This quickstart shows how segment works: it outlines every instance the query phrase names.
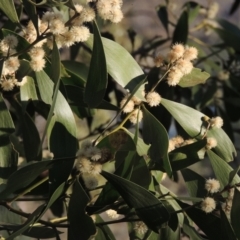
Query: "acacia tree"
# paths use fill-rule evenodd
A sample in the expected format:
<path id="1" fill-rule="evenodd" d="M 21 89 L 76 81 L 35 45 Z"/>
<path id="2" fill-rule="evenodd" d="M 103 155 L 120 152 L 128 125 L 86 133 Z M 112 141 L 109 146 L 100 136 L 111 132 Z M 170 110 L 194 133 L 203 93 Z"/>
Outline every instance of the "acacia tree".
<path id="1" fill-rule="evenodd" d="M 180 239 L 184 234 L 191 239 L 240 239 L 238 224 L 240 202 L 238 167 L 234 169 L 228 164 L 237 154 L 229 135 L 233 139 L 230 122 L 235 120 L 228 106 L 239 107 L 229 93 L 234 92 L 235 100 L 239 98 L 238 87 L 234 89 L 233 85 L 238 75 L 236 64 L 239 48 L 238 42 L 232 42 L 240 37 L 240 29 L 223 19 L 213 23 L 215 5 L 206 9 L 197 4 L 190 2 L 183 7 L 181 15 L 174 24 L 170 21 L 168 4 L 158 7 L 157 12 L 168 35 L 166 39 L 155 38 L 144 44 L 138 49 L 133 49 L 132 55 L 139 60 L 139 64 L 128 51 L 112 39 L 102 37 L 98 27 L 100 21 L 119 23 L 123 17 L 121 0 L 105 0 L 87 1 L 82 5 L 67 1 L 44 1 L 38 2 L 27 0 L 18 1 L 2 0 L 0 4 L 3 26 L 1 30 L 0 55 L 1 88 L 0 137 L 0 202 L 2 239 L 13 239 L 18 236 L 23 239 L 27 236 L 42 239 L 54 237 L 61 240 L 61 229 L 66 228 L 68 232 L 68 239 L 116 239 L 107 225 L 126 221 L 129 225 L 129 235 L 131 239 Z M 113 111 L 116 115 L 107 125 L 100 127 L 92 140 L 86 139 L 79 144 L 76 133 L 77 128 L 75 117 L 88 118 L 90 124 L 94 109 L 103 109 Z M 184 197 L 175 195 L 160 183 L 165 175 L 176 180 L 177 173 L 182 175 L 189 195 Z M 29 192 L 37 202 L 36 193 L 45 196 L 45 203 L 41 205 L 32 213 L 24 213 L 17 208 L 16 201 L 21 200 Z M 222 45 L 211 48 L 198 38 L 193 37 L 190 33 L 200 29 L 210 28 L 223 39 Z M 188 167 L 205 159 L 211 163 L 215 178 L 206 179 Z M 46 119 L 45 129 L 41 139 L 34 122 L 35 111 Z M 63 203 L 67 213 L 64 217 L 43 221 L 42 217 L 49 208 L 61 215 Z M 192 66 L 197 63 L 201 68 L 206 66 L 214 62 L 211 72 L 215 68 L 224 70 L 217 77 Z M 218 88 L 223 89 L 228 102 L 210 101 Z M 168 131 L 172 117 L 175 121 L 180 135 L 169 139 Z M 42 157 L 42 145 L 47 136 L 50 155 L 48 159 Z M 146 56 L 153 56 L 155 66 L 140 66 Z M 118 105 L 112 104 L 108 97 L 109 89 L 115 91 Z M 70 60 L 61 61 L 61 49 L 68 49 L 70 53 Z M 200 11 L 208 16 L 196 24 L 192 22 Z M 76 56 L 87 53 L 91 55 L 90 60 L 77 61 Z M 193 95 L 185 101 L 195 109 L 179 102 L 189 91 Z M 230 47 L 222 55 L 228 54 L 228 60 L 220 54 L 223 44 Z M 101 212 L 106 212 L 113 220 L 102 221 Z M 161 51 L 161 45 L 170 43 L 167 52 Z M 18 156 L 24 157 L 25 162 L 18 166 Z M 169 34 L 169 23 L 174 25 L 174 32 Z M 130 40 L 134 43 L 134 33 L 129 31 Z M 223 122 L 227 124 L 227 135 L 222 128 Z M 120 86 L 123 97 L 118 98 Z M 189 32 L 189 24 L 194 24 Z"/>

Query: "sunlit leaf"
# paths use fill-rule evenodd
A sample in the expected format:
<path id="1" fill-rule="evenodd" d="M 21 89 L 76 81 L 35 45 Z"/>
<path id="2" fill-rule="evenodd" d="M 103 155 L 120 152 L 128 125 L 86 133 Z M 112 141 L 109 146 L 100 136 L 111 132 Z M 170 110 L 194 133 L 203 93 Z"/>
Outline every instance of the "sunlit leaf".
<path id="1" fill-rule="evenodd" d="M 199 138 L 201 137 L 201 131 L 203 122 L 202 121 L 202 117 L 206 115 L 194 109 L 179 103 L 178 103 L 164 99 L 162 99 L 161 104 L 171 113 L 173 117 L 182 127 L 188 134 L 189 136 Z M 211 128 L 207 133 L 207 137 L 212 137 L 216 139 L 217 141 L 217 145 L 214 149 L 218 155 L 228 162 L 233 160 L 233 156 L 237 155 L 236 154 L 236 151 L 233 144 L 227 135 L 222 129 L 216 128 Z"/>
<path id="2" fill-rule="evenodd" d="M 14 1 L 12 0 L 1 0 L 0 3 L 0 8 L 12 22 L 19 22 L 18 16 L 14 5 Z"/>
<path id="3" fill-rule="evenodd" d="M 193 70 L 188 74 L 182 77 L 178 85 L 182 87 L 190 87 L 194 86 L 198 84 L 204 84 L 206 81 L 210 76 L 211 75 L 206 72 L 201 70 L 202 69 L 197 68 L 193 68 Z"/>

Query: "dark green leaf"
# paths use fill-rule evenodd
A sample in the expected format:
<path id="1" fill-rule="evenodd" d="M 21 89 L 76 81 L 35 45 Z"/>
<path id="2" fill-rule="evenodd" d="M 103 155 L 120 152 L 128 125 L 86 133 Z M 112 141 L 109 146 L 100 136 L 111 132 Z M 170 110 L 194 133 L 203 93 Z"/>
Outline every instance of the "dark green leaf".
<path id="1" fill-rule="evenodd" d="M 9 178 L 7 184 L 5 188 L 1 193 L 0 198 L 3 199 L 7 198 L 8 196 L 18 190 L 27 186 L 33 182 L 38 176 L 40 174 L 51 167 L 52 161 L 41 161 L 43 162 L 30 163 L 27 165 L 21 168 L 17 171 L 12 174 Z"/>
<path id="2" fill-rule="evenodd" d="M 198 111 L 185 105 L 164 99 L 162 99 L 161 104 L 170 112 L 173 117 L 191 137 L 195 137 L 197 138 L 201 136 L 201 131 L 203 122 L 202 121 L 202 117 L 205 116 L 205 115 Z M 208 137 L 212 137 L 216 139 L 218 144 L 217 145 L 214 149 L 218 155 L 228 162 L 233 160 L 233 155 L 235 156 L 236 155 L 236 151 L 233 144 L 229 138 L 226 134 L 222 129 L 214 128 L 213 128 L 208 131 L 207 136 Z"/>
<path id="3" fill-rule="evenodd" d="M 53 48 L 51 62 L 51 67 L 52 79 L 55 84 L 59 81 L 61 72 L 61 64 L 59 51 L 57 45 L 55 41 L 53 43 Z"/>
<path id="4" fill-rule="evenodd" d="M 178 148 L 174 150 L 169 153 L 169 157 L 170 161 L 173 171 L 177 171 L 187 167 L 199 161 L 204 158 L 204 154 L 200 150 L 206 146 L 206 140 L 204 139 L 188 145 Z"/>
<path id="5" fill-rule="evenodd" d="M 91 109 L 99 105 L 103 98 L 104 97 L 107 85 L 107 71 L 106 60 L 103 46 L 100 33 L 97 26 L 95 22 L 93 24 L 94 39 L 92 57 L 91 59 L 89 73 L 85 91 L 84 100 L 88 105 Z"/>
<path id="6" fill-rule="evenodd" d="M 0 3 L 0 8 L 12 22 L 19 22 L 18 16 L 14 5 L 14 1 L 12 0 L 1 0 Z"/>
<path id="7" fill-rule="evenodd" d="M 179 205 L 183 208 L 188 208 L 188 209 L 185 210 L 187 214 L 195 223 L 207 236 L 209 239 L 214 240 L 218 239 L 221 240 L 225 240 L 221 237 L 223 236 L 221 231 L 219 231 L 220 225 L 221 227 L 221 222 L 220 218 L 213 214 L 214 213 L 209 213 L 207 214 L 200 209 L 199 209 L 195 207 L 190 208 L 188 207 L 191 205 L 178 201 Z"/>
<path id="8" fill-rule="evenodd" d="M 232 205 L 231 212 L 231 224 L 233 228 L 238 239 L 240 238 L 240 233 L 239 222 L 240 206 L 240 191 L 236 188 L 235 187 L 234 193 Z"/>
<path id="9" fill-rule="evenodd" d="M 144 74 L 142 70 L 138 64 L 128 52 L 122 46 L 115 42 L 111 40 L 102 37 L 102 41 L 106 58 L 106 60 L 108 72 L 113 78 L 115 80 L 122 86 L 126 86 L 132 79 L 139 79 L 136 77 L 138 77 Z M 92 49 L 93 43 L 93 38 L 91 35 L 90 37 L 86 43 L 88 47 Z M 136 93 L 136 96 L 140 98 L 141 99 L 143 99 L 142 93 L 143 89 L 143 85 Z M 131 93 L 131 91 L 133 89 L 129 89 Z M 138 83 L 134 84 L 137 85 Z"/>
<path id="10" fill-rule="evenodd" d="M 213 152 L 214 151 L 208 150 L 207 153 L 214 171 L 216 178 L 217 179 L 218 179 L 220 183 L 222 188 L 226 186 L 228 186 L 227 185 L 229 181 L 229 175 L 232 170 L 233 170 L 226 162 Z M 237 175 L 236 174 L 232 181 L 232 184 L 240 183 L 240 177 Z"/>
<path id="11" fill-rule="evenodd" d="M 94 224 L 92 218 L 88 216 L 85 212 L 86 205 L 88 204 L 89 200 L 89 198 L 78 181 L 76 181 L 73 188 L 73 192 L 72 195 L 70 199 L 68 211 L 68 220 L 70 224 L 70 226 L 68 232 L 68 240 L 87 240 L 96 233 L 96 229 Z"/>
<path id="12" fill-rule="evenodd" d="M 186 184 L 187 189 L 191 197 L 198 197 L 202 198 L 206 196 L 207 192 L 205 189 L 205 185 L 206 179 L 201 176 L 193 171 L 189 169 L 185 169 L 181 170 L 182 175 Z"/>
<path id="13" fill-rule="evenodd" d="M 231 7 L 230 12 L 229 14 L 232 15 L 238 8 L 240 4 L 240 1 L 239 0 L 235 0 Z"/>
<path id="14" fill-rule="evenodd" d="M 211 75 L 206 72 L 201 70 L 202 69 L 197 68 L 193 68 L 193 70 L 188 74 L 183 76 L 178 84 L 179 86 L 184 87 L 190 87 L 194 86 L 198 84 L 202 84 L 206 82 L 206 81 L 210 76 Z"/>
<path id="15" fill-rule="evenodd" d="M 159 230 L 159 240 L 166 240 L 168 239 L 171 240 L 169 239 L 174 240 L 179 240 L 180 238 L 180 228 L 176 228 L 178 229 L 175 231 L 174 231 L 168 226 L 164 228 L 161 228 L 160 232 Z"/>
<path id="16" fill-rule="evenodd" d="M 233 181 L 233 180 L 235 177 L 236 176 L 237 176 L 240 169 L 240 166 L 238 166 L 238 167 L 232 170 L 229 174 L 229 182 L 228 180 L 229 185 L 231 185 Z"/>
<path id="17" fill-rule="evenodd" d="M 155 196 L 145 189 L 138 185 L 134 183 L 120 177 L 103 171 L 101 174 L 112 184 L 121 195 L 125 201 L 130 207 L 134 207 L 136 212 L 140 218 L 144 221 L 149 228 L 156 232 L 158 232 L 162 224 L 168 221 L 170 217 L 169 213 L 163 204 Z"/>
<path id="18" fill-rule="evenodd" d="M 173 35 L 172 44 L 179 43 L 185 44 L 187 43 L 188 33 L 188 14 L 186 10 L 184 10 L 181 15 L 179 19 L 178 20 L 177 24 L 173 33 Z"/>
<path id="19" fill-rule="evenodd" d="M 18 156 L 13 147 L 13 146 L 10 141 L 9 136 L 9 135 L 15 131 L 13 122 L 11 116 L 3 99 L 1 93 L 0 96 L 0 113 L 1 111 L 0 118 L 0 179 L 1 183 L 3 178 L 5 182 L 5 180 L 17 169 L 18 160 Z"/>
<path id="20" fill-rule="evenodd" d="M 234 232 L 232 227 L 225 213 L 222 209 L 220 209 L 221 223 L 221 231 L 223 235 L 222 234 L 222 239 L 234 240 L 238 240 L 237 239 Z"/>
<path id="21" fill-rule="evenodd" d="M 172 175 L 172 171 L 167 152 L 168 152 L 168 144 L 169 142 L 168 135 L 165 128 L 162 125 L 145 107 L 142 108 L 143 114 L 143 139 L 146 144 L 151 144 L 151 146 L 149 149 L 149 154 L 151 159 L 155 162 L 160 163 L 168 174 L 170 176 Z"/>
<path id="22" fill-rule="evenodd" d="M 166 6 L 159 6 L 159 9 L 158 7 L 157 12 L 158 16 L 162 23 L 167 33 L 168 34 L 169 34 L 168 29 L 168 14 Z"/>

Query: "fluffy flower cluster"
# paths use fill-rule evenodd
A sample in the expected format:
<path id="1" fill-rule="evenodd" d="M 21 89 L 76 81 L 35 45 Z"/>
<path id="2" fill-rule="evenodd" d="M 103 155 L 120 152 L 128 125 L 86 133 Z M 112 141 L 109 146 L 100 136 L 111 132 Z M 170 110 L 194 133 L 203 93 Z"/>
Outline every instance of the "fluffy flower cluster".
<path id="1" fill-rule="evenodd" d="M 206 190 L 211 193 L 215 193 L 219 191 L 220 187 L 220 182 L 218 180 L 214 179 L 208 179 L 207 181 L 206 179 L 205 188 Z"/>
<path id="2" fill-rule="evenodd" d="M 207 138 L 207 143 L 205 147 L 206 150 L 209 150 L 216 147 L 217 145 L 217 140 L 214 138 L 211 137 Z"/>
<path id="3" fill-rule="evenodd" d="M 141 235 L 145 234 L 148 230 L 148 229 L 145 223 L 141 221 L 137 221 L 139 222 L 135 222 L 134 225 L 134 229 L 136 232 L 137 233 Z"/>
<path id="4" fill-rule="evenodd" d="M 221 117 L 217 116 L 217 117 L 212 118 L 208 121 L 210 121 L 210 125 L 211 127 L 220 128 L 223 126 L 223 119 Z"/>
<path id="5" fill-rule="evenodd" d="M 89 141 L 84 141 L 81 146 L 81 148 L 77 153 L 78 159 L 77 157 L 76 166 L 81 174 L 86 173 L 94 175 L 98 175 L 102 170 L 102 165 L 100 161 L 101 157 L 101 150 L 94 146 L 91 145 L 93 144 Z"/>
<path id="6" fill-rule="evenodd" d="M 193 139 L 189 139 L 185 140 L 180 136 L 176 136 L 176 137 L 170 139 L 169 142 L 168 152 L 170 152 L 177 148 L 187 145 L 194 143 L 197 140 Z"/>
<path id="7" fill-rule="evenodd" d="M 109 20 L 114 23 L 117 23 L 121 21 L 123 17 L 123 14 L 121 10 L 122 4 L 122 0 L 98 0 L 96 3 L 96 5 L 97 11 L 100 17 L 105 20 Z"/>
<path id="8" fill-rule="evenodd" d="M 22 79 L 20 83 L 15 77 L 15 72 L 19 69 L 20 65 L 20 63 L 18 57 L 9 57 L 4 61 L 0 83 L 1 88 L 5 91 L 11 91 L 16 86 L 21 86 L 26 83 L 26 78 Z M 0 41 L 0 50 L 2 55 L 5 56 L 10 56 L 8 55 L 13 54 L 16 52 L 16 48 L 18 45 L 18 40 L 16 36 L 10 34 L 6 36 Z"/>
<path id="9" fill-rule="evenodd" d="M 145 95 L 146 103 L 147 101 L 148 105 L 152 107 L 157 106 L 159 105 L 161 101 L 161 97 L 157 92 L 153 91 L 154 92 L 150 92 Z"/>
<path id="10" fill-rule="evenodd" d="M 226 70 L 222 70 L 221 72 L 220 70 L 217 76 L 220 81 L 224 81 L 228 80 L 230 76 L 230 72 Z"/>
<path id="11" fill-rule="evenodd" d="M 201 208 L 204 212 L 209 213 L 213 211 L 216 207 L 216 203 L 214 199 L 210 197 L 206 197 L 202 202 L 201 204 Z"/>
<path id="12" fill-rule="evenodd" d="M 113 219 L 117 219 L 119 217 L 119 213 L 118 215 L 117 211 L 113 210 L 114 209 L 110 209 L 106 211 L 106 215 L 107 214 L 109 218 Z"/>
<path id="13" fill-rule="evenodd" d="M 131 113 L 131 115 L 129 119 L 133 124 L 137 124 L 136 123 L 141 121 L 143 117 L 143 114 L 141 110 L 135 107 L 140 105 L 141 104 L 141 100 L 138 97 L 134 96 L 130 99 L 129 98 L 130 94 L 127 94 L 122 100 L 120 103 L 120 107 L 122 108 L 124 113 Z"/>
<path id="14" fill-rule="evenodd" d="M 185 47 L 181 44 L 174 44 L 171 49 L 168 55 L 168 59 L 171 65 L 167 78 L 167 81 L 170 86 L 174 86 L 178 84 L 180 80 L 183 76 L 188 74 L 191 73 L 192 69 L 193 69 L 193 65 L 191 61 L 197 58 L 198 52 L 198 50 L 194 47 Z"/>

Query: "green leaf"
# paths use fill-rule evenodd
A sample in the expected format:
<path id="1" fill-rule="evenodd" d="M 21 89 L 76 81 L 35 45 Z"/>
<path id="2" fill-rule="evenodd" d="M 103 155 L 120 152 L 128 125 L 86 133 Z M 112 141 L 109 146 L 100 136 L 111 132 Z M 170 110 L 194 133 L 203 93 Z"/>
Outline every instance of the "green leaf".
<path id="1" fill-rule="evenodd" d="M 240 166 L 238 166 L 238 167 L 232 170 L 229 174 L 229 179 L 228 184 L 231 185 L 233 181 L 233 178 L 234 180 L 235 176 L 238 176 L 238 173 L 240 169 Z"/>
<path id="2" fill-rule="evenodd" d="M 85 209 L 90 199 L 89 198 L 78 181 L 76 181 L 73 187 L 73 191 L 72 195 L 70 199 L 68 211 L 68 220 L 70 225 L 68 231 L 68 240 L 80 240 L 78 239 L 86 240 L 90 239 L 90 237 L 96 234 L 96 229 L 94 224 L 92 218 L 87 215 L 85 211 Z"/>
<path id="3" fill-rule="evenodd" d="M 13 0 L 1 0 L 0 3 L 0 8 L 12 22 L 19 22 L 18 16 L 15 8 Z"/>
<path id="4" fill-rule="evenodd" d="M 14 240 L 15 238 L 16 237 L 23 233 L 23 232 L 27 231 L 30 225 L 33 224 L 38 215 L 40 214 L 44 206 L 44 205 L 45 204 L 41 205 L 31 214 L 27 220 L 21 227 L 21 228 L 15 231 L 7 238 L 5 239 L 8 240 Z"/>
<path id="5" fill-rule="evenodd" d="M 184 169 L 182 170 L 181 171 L 182 175 L 186 184 L 186 186 L 190 196 L 193 197 L 198 197 L 202 198 L 206 196 L 207 195 L 207 191 L 205 189 L 205 182 L 206 182 L 205 178 L 204 178 L 195 172 L 190 169 Z"/>
<path id="6" fill-rule="evenodd" d="M 236 187 L 234 190 L 234 194 L 232 204 L 231 213 L 231 224 L 233 228 L 238 239 L 240 239 L 240 235 L 239 222 L 240 206 L 240 192 Z"/>
<path id="7" fill-rule="evenodd" d="M 224 235 L 223 234 L 221 230 L 220 232 L 221 221 L 220 218 L 213 214 L 214 213 L 209 213 L 207 214 L 200 209 L 199 209 L 195 207 L 190 207 L 191 205 L 178 201 L 179 205 L 183 208 L 189 208 L 185 210 L 186 214 L 190 217 L 201 230 L 206 234 L 208 238 L 213 240 L 218 239 L 225 239 L 221 237 Z"/>
<path id="8" fill-rule="evenodd" d="M 233 169 L 222 159 L 212 151 L 208 149 L 207 153 L 214 171 L 216 177 L 219 181 L 221 185 L 221 188 L 223 188 L 228 185 L 229 181 L 229 175 L 230 173 Z M 232 181 L 232 184 L 235 184 L 240 183 L 240 177 L 237 175 L 236 174 Z"/>
<path id="9" fill-rule="evenodd" d="M 111 240 L 115 240 L 115 238 L 112 232 L 108 226 L 109 225 L 98 225 L 98 228 L 101 230 L 99 231 L 100 230 L 97 231 L 97 235 L 95 236 L 95 240 L 104 240 L 102 239 Z M 96 217 L 96 221 L 97 225 L 98 223 L 102 223 L 105 221 L 99 216 L 101 215 L 97 215 Z"/>
<path id="10" fill-rule="evenodd" d="M 201 70 L 202 69 L 197 68 L 193 68 L 193 70 L 188 74 L 183 76 L 178 84 L 179 86 L 184 87 L 190 87 L 194 86 L 198 84 L 202 84 L 206 82 L 206 81 L 210 76 L 211 75 L 206 72 Z"/>
<path id="11" fill-rule="evenodd" d="M 84 101 L 88 104 L 90 108 L 93 108 L 99 105 L 103 98 L 104 97 L 107 85 L 107 71 L 106 60 L 103 46 L 100 33 L 97 26 L 95 22 L 93 22 L 93 30 L 94 36 L 93 49 L 89 72 L 85 90 Z"/>
<path id="12" fill-rule="evenodd" d="M 125 86 L 132 80 L 134 84 L 132 84 L 132 88 L 128 90 L 131 92 L 139 82 L 134 83 L 136 78 L 138 80 L 137 76 L 138 77 L 144 74 L 142 70 L 138 64 L 133 58 L 127 51 L 125 51 L 127 50 L 117 43 L 111 40 L 102 37 L 102 41 L 106 58 L 106 60 L 108 72 L 113 78 L 115 80 L 122 86 L 124 87 Z M 136 96 L 143 100 L 142 92 L 143 90 L 143 86 L 136 91 Z M 85 44 L 92 49 L 93 43 L 93 37 L 91 36 Z"/>
<path id="13" fill-rule="evenodd" d="M 50 168 L 53 162 L 51 161 L 40 161 L 42 162 L 31 163 L 21 168 L 13 173 L 9 178 L 6 185 L 5 189 L 1 192 L 0 199 L 4 199 L 8 197 L 8 196 L 16 191 L 21 189 L 27 186 L 33 182 L 42 172 Z"/>
<path id="14" fill-rule="evenodd" d="M 232 227 L 225 213 L 222 209 L 220 209 L 221 223 L 221 229 L 223 234 L 222 239 L 235 240 L 237 239 L 234 232 Z"/>
<path id="15" fill-rule="evenodd" d="M 190 225 L 186 217 L 184 219 L 183 230 L 185 234 L 187 234 L 190 239 L 191 240 L 205 240 L 205 238 L 202 238 L 194 227 L 190 226 Z"/>
<path id="16" fill-rule="evenodd" d="M 79 86 L 69 85 L 65 85 L 65 88 L 67 92 L 68 98 L 70 101 L 70 106 L 86 107 L 88 106 L 84 101 L 84 88 L 78 87 Z M 117 111 L 120 109 L 118 107 L 108 102 L 103 99 L 99 104 L 99 105 L 94 108 L 101 109 L 103 109 Z"/>
<path id="17" fill-rule="evenodd" d="M 151 146 L 149 149 L 149 153 L 150 157 L 153 161 L 161 164 L 170 177 L 171 177 L 172 173 L 172 171 L 170 163 L 168 157 L 168 146 L 169 142 L 168 135 L 165 128 L 162 125 L 145 107 L 142 108 L 143 114 L 143 139 L 146 144 L 151 144 Z"/>
<path id="18" fill-rule="evenodd" d="M 204 139 L 194 143 L 178 148 L 174 150 L 169 153 L 169 157 L 170 161 L 173 171 L 177 171 L 185 168 L 199 161 L 204 158 L 204 153 L 206 152 L 199 151 L 206 146 L 206 140 Z"/>
<path id="19" fill-rule="evenodd" d="M 160 201 L 151 193 L 145 189 L 138 185 L 134 183 L 115 175 L 102 171 L 102 175 L 108 180 L 121 195 L 125 201 L 130 207 L 134 207 L 137 214 L 145 223 L 152 231 L 158 232 L 162 224 L 166 222 L 171 218 L 169 213 L 161 201 Z"/>
<path id="20" fill-rule="evenodd" d="M 182 127 L 188 134 L 190 136 L 194 138 L 200 138 L 200 130 L 201 132 L 203 122 L 202 121 L 202 117 L 205 116 L 205 115 L 198 111 L 185 105 L 164 99 L 162 99 L 161 104 L 170 112 L 173 117 Z M 218 144 L 217 145 L 214 149 L 218 155 L 226 161 L 228 162 L 233 160 L 233 156 L 236 156 L 236 151 L 233 144 L 225 132 L 221 129 L 216 128 L 212 128 L 207 132 L 207 137 L 212 137 L 216 139 Z"/>
<path id="21" fill-rule="evenodd" d="M 20 87 L 20 97 L 22 102 L 26 102 L 30 100 L 35 101 L 33 100 L 38 100 L 38 98 L 35 85 L 34 81 L 32 77 L 26 76 L 27 80 L 27 81 L 24 85 Z"/>
<path id="22" fill-rule="evenodd" d="M 59 51 L 57 45 L 55 41 L 53 43 L 52 57 L 51 60 L 51 67 L 52 79 L 55 84 L 59 81 L 61 72 L 61 64 Z"/>
<path id="23" fill-rule="evenodd" d="M 168 27 L 168 14 L 166 6 L 159 6 L 157 10 L 157 12 L 158 16 L 162 23 L 167 33 L 168 34 L 169 34 Z"/>
<path id="24" fill-rule="evenodd" d="M 9 138 L 10 134 L 14 132 L 15 130 L 13 122 L 11 116 L 3 99 L 1 93 L 0 96 L 0 112 L 1 110 L 0 119 L 0 183 L 5 182 L 12 173 L 17 169 L 18 159 L 17 153 L 14 149 L 12 144 L 11 143 Z"/>
<path id="25" fill-rule="evenodd" d="M 185 45 L 187 43 L 188 33 L 188 14 L 186 10 L 184 10 L 181 15 L 179 19 L 178 20 L 177 24 L 173 33 L 173 35 L 172 44 L 177 43 L 181 43 Z"/>
<path id="26" fill-rule="evenodd" d="M 169 239 L 174 240 L 179 240 L 180 238 L 180 228 L 176 228 L 178 229 L 175 231 L 174 231 L 168 226 L 164 228 L 161 228 L 160 232 L 159 230 L 159 240 L 164 240 L 168 239 L 171 240 Z"/>

